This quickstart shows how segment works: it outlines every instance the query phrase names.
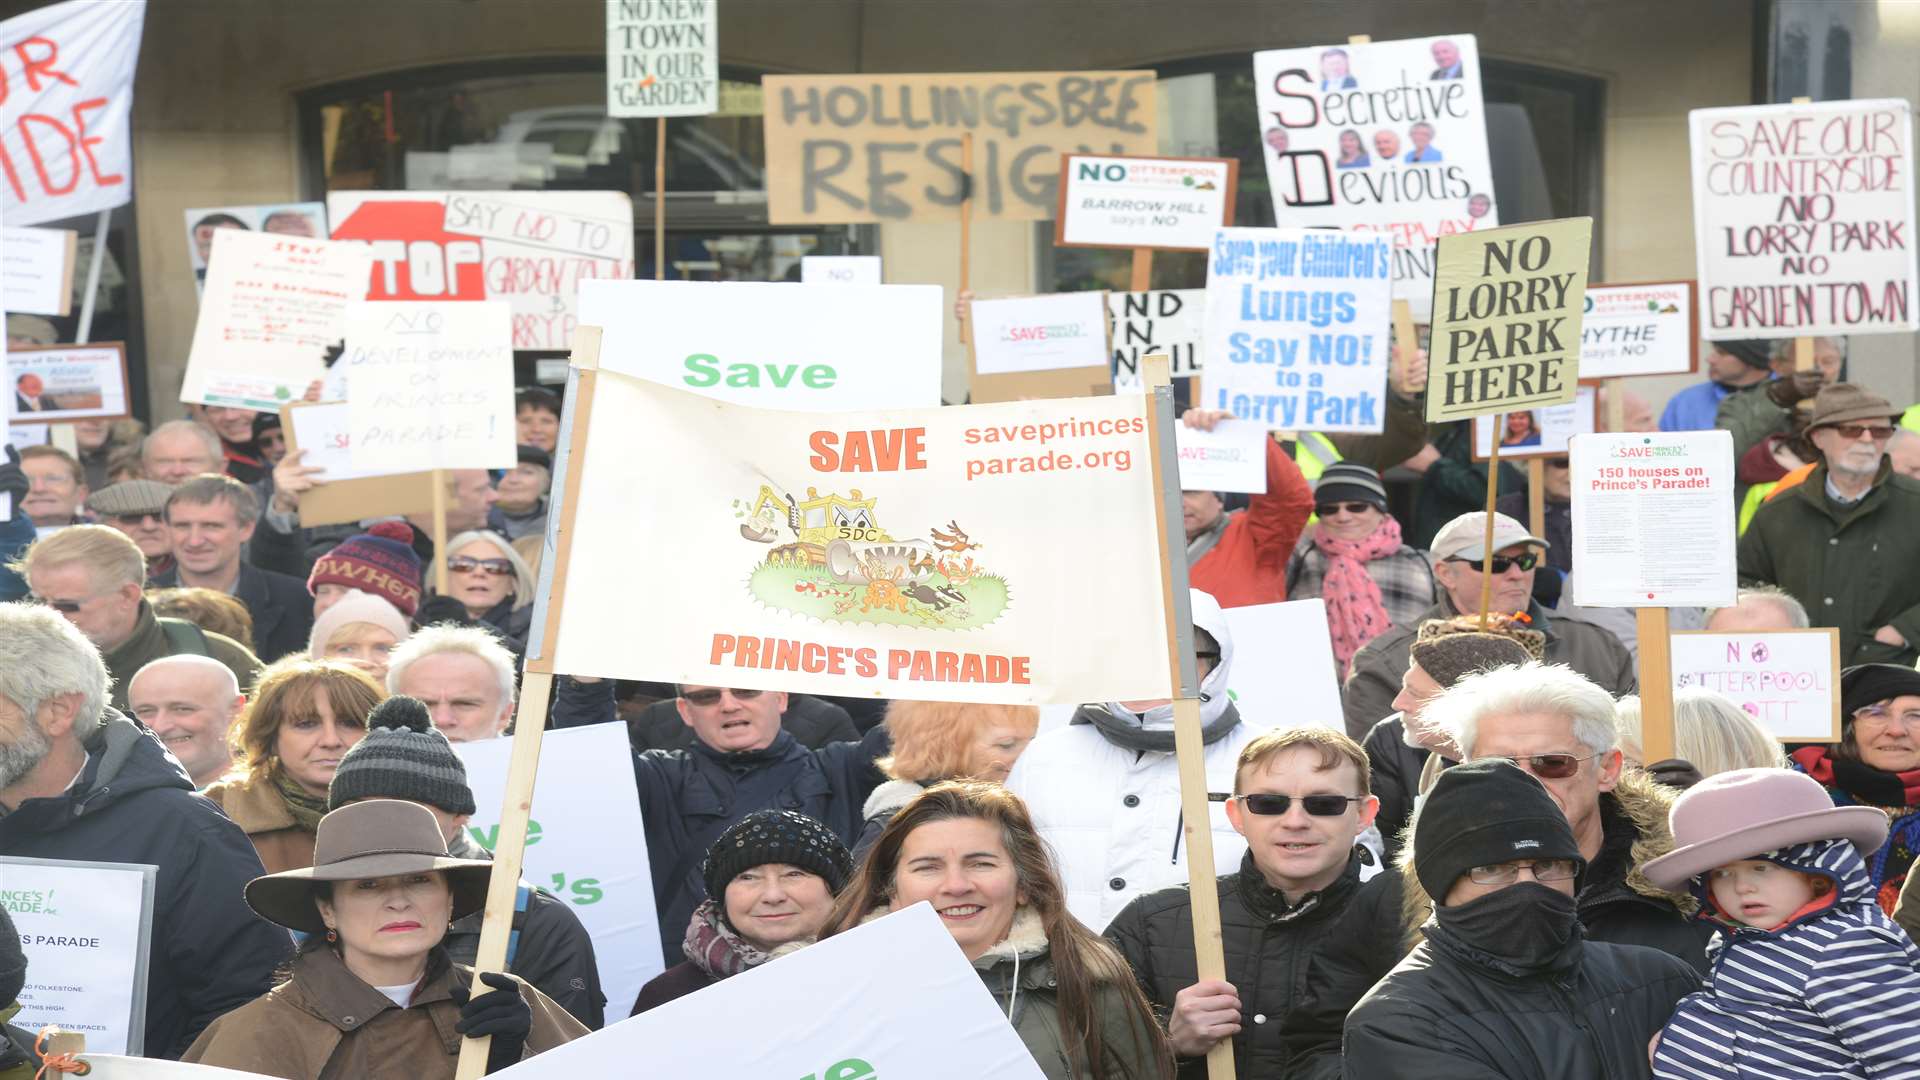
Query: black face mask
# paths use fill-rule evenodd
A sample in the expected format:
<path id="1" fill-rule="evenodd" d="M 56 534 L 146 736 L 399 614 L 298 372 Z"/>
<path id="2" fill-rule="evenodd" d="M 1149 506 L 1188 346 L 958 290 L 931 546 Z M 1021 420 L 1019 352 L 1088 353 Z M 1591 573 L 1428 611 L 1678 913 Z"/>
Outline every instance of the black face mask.
<path id="1" fill-rule="evenodd" d="M 1571 959 L 1572 947 L 1582 936 L 1574 899 L 1561 891 L 1533 882 L 1517 882 L 1491 894 L 1451 907 L 1435 906 L 1434 916 L 1442 935 L 1518 974 L 1536 973 L 1561 968 Z"/>

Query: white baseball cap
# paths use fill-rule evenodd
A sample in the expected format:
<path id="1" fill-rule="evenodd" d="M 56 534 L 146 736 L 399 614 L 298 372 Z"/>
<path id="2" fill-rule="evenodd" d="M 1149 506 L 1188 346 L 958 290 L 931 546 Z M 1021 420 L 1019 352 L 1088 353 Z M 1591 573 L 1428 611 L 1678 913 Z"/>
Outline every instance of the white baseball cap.
<path id="1" fill-rule="evenodd" d="M 1487 516 L 1484 512 L 1471 512 L 1455 518 L 1442 528 L 1432 542 L 1430 549 L 1436 559 L 1458 558 L 1476 560 L 1484 558 L 1487 553 L 1485 548 Z M 1524 544 L 1536 545 L 1544 549 L 1551 545 L 1548 541 L 1530 534 L 1522 524 L 1508 516 L 1496 513 L 1493 517 L 1493 534 L 1492 551 L 1496 552 L 1515 545 Z"/>

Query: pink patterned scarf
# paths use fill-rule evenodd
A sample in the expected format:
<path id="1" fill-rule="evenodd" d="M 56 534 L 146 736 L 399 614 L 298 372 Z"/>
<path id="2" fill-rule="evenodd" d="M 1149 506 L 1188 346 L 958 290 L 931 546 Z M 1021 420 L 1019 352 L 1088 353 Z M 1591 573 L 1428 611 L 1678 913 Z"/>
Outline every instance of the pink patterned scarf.
<path id="1" fill-rule="evenodd" d="M 1345 672 L 1352 656 L 1375 637 L 1385 632 L 1391 624 L 1379 586 L 1367 572 L 1364 562 L 1395 554 L 1403 542 L 1398 520 L 1386 515 L 1372 533 L 1356 542 L 1330 539 L 1323 523 L 1314 528 L 1314 545 L 1328 561 L 1321 589 L 1327 612 L 1338 671 Z"/>

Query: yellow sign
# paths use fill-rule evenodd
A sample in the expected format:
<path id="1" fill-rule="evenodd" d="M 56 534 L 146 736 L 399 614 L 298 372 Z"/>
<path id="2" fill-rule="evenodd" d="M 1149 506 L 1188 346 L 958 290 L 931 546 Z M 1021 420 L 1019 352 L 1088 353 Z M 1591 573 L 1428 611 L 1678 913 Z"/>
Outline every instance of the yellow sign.
<path id="1" fill-rule="evenodd" d="M 1566 404 L 1575 400 L 1584 298 L 1588 275 L 1592 218 L 1580 217 L 1444 236 L 1439 238 L 1426 403 L 1426 419 L 1435 422 Z"/>

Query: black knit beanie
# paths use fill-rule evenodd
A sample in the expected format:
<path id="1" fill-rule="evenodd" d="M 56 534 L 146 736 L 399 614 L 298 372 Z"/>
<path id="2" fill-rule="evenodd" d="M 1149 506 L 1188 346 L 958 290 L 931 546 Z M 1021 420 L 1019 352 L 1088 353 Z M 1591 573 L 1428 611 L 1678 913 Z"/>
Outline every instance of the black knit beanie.
<path id="1" fill-rule="evenodd" d="M 447 738 L 433 726 L 427 707 L 418 699 L 402 695 L 382 700 L 368 717 L 366 736 L 341 758 L 329 787 L 328 810 L 368 798 L 398 799 L 427 804 L 454 815 L 471 815 L 477 810 L 462 760 L 454 753 Z"/>
<path id="2" fill-rule="evenodd" d="M 1773 342 L 1766 339 L 1731 339 L 1712 342 L 1713 347 L 1739 360 L 1748 367 L 1764 371 L 1771 368 Z"/>
<path id="3" fill-rule="evenodd" d="M 1856 710 L 1898 697 L 1920 695 L 1920 672 L 1911 667 L 1884 663 L 1872 663 L 1847 667 L 1841 674 L 1843 726 L 1850 727 Z"/>
<path id="4" fill-rule="evenodd" d="M 739 873 L 764 864 L 784 864 L 798 867 L 822 877 L 835 894 L 845 886 L 854 869 L 852 857 L 842 840 L 820 820 L 792 811 L 764 810 L 748 815 L 721 834 L 708 851 L 702 870 L 708 897 L 722 898 L 726 887 Z"/>
<path id="5" fill-rule="evenodd" d="M 1441 903 L 1455 882 L 1471 868 L 1523 859 L 1572 859 L 1583 869 L 1585 864 L 1568 821 L 1539 780 L 1504 758 L 1466 762 L 1443 771 L 1418 809 L 1414 825 L 1414 867 L 1418 881 L 1437 905 Z"/>
<path id="6" fill-rule="evenodd" d="M 1327 504 L 1350 500 L 1365 502 L 1384 513 L 1388 510 L 1387 496 L 1382 480 L 1376 471 L 1363 465 L 1343 461 L 1326 466 L 1313 489 L 1314 501 L 1319 504 Z"/>
<path id="7" fill-rule="evenodd" d="M 0 905 L 0 1011 L 15 1003 L 24 985 L 26 970 L 26 960 L 17 930 L 6 908 Z"/>

